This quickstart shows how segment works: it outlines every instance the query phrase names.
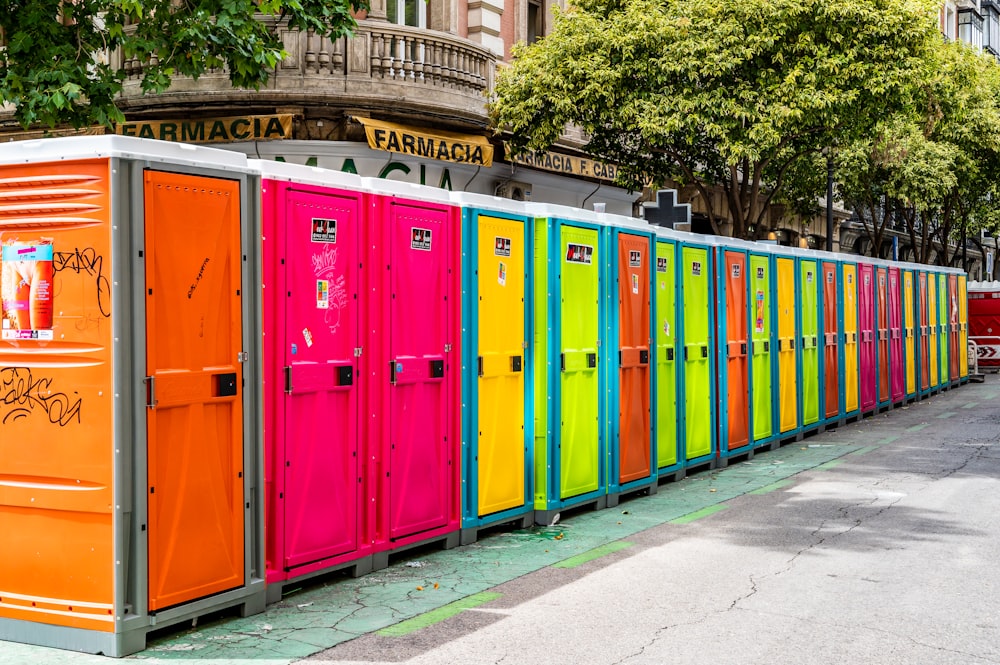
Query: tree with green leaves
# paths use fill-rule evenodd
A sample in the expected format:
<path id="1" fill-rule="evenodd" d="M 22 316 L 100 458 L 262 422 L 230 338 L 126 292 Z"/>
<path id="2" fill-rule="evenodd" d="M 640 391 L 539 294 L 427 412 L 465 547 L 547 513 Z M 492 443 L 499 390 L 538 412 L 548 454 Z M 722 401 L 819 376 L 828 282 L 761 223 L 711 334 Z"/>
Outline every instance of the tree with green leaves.
<path id="1" fill-rule="evenodd" d="M 94 124 L 108 125 L 125 120 L 115 101 L 123 86 L 126 72 L 109 64 L 109 54 L 120 49 L 126 59 L 136 59 L 144 64 L 141 88 L 145 94 L 166 91 L 175 75 L 195 78 L 212 69 L 226 67 L 233 87 L 259 89 L 285 54 L 275 28 L 276 24 L 336 38 L 348 33 L 356 26 L 353 10 L 368 8 L 365 0 L 0 0 L 0 81 L 0 101 L 14 106 L 14 117 L 22 126 L 67 124 L 78 127 Z"/>
<path id="2" fill-rule="evenodd" d="M 752 237 L 794 167 L 833 142 L 849 142 L 869 132 L 875 121 L 903 107 L 929 47 L 940 38 L 935 19 L 939 2 L 925 0 L 577 0 L 566 12 L 557 12 L 553 32 L 534 44 L 518 49 L 512 66 L 499 72 L 491 114 L 498 129 L 508 131 L 513 150 L 550 148 L 570 123 L 584 129 L 590 141 L 582 148 L 593 157 L 619 163 L 619 184 L 637 190 L 649 182 L 671 181 L 695 186 L 709 206 L 709 218 L 715 233 L 726 217 L 733 223 L 733 236 Z M 712 209 L 713 189 L 725 192 L 725 210 Z"/>

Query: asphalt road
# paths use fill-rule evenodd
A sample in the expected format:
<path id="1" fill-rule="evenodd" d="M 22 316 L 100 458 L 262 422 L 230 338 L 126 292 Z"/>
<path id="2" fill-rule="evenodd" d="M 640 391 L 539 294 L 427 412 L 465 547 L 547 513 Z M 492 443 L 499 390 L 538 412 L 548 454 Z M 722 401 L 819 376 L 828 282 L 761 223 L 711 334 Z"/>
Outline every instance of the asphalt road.
<path id="1" fill-rule="evenodd" d="M 871 444 L 834 461 L 796 475 L 765 490 L 738 496 L 719 505 L 724 509 L 686 523 L 666 523 L 629 536 L 603 556 L 568 567 L 549 566 L 495 587 L 490 595 L 442 620 L 429 620 L 405 630 L 373 632 L 307 658 L 326 663 L 503 664 L 627 665 L 673 663 L 707 664 L 963 664 L 1000 663 L 1000 380 L 991 375 L 984 384 L 970 384 L 932 399 L 792 444 L 801 447 L 833 445 L 848 437 Z"/>

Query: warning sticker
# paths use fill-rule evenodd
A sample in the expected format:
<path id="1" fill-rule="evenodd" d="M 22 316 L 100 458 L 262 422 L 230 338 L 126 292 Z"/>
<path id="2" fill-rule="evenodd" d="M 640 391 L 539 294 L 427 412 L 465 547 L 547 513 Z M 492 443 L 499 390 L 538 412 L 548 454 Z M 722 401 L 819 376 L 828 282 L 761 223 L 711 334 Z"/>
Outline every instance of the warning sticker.
<path id="1" fill-rule="evenodd" d="M 415 227 L 411 227 L 411 249 L 425 251 L 431 251 L 432 245 L 432 232 L 430 229 L 426 229 Z"/>
<path id="2" fill-rule="evenodd" d="M 317 280 L 316 285 L 316 305 L 318 309 L 329 309 L 330 302 L 329 295 L 329 280 Z"/>
<path id="3" fill-rule="evenodd" d="M 848 274 L 847 277 L 847 283 L 849 284 L 853 284 L 853 274 Z"/>
<path id="4" fill-rule="evenodd" d="M 639 294 L 639 277 L 636 273 L 631 275 L 632 287 L 632 294 Z"/>
<path id="5" fill-rule="evenodd" d="M 656 271 L 662 273 L 666 273 L 668 264 L 667 263 L 667 257 L 657 257 L 656 267 Z"/>
<path id="6" fill-rule="evenodd" d="M 313 344 L 313 336 L 311 332 L 308 328 L 304 328 L 302 332 L 303 336 L 305 342 L 307 347 L 311 347 Z"/>
<path id="7" fill-rule="evenodd" d="M 593 246 L 572 243 L 567 243 L 566 262 L 573 263 L 588 264 L 592 264 Z"/>
<path id="8" fill-rule="evenodd" d="M 732 278 L 740 278 L 741 274 L 741 264 L 731 264 L 731 272 Z"/>
<path id="9" fill-rule="evenodd" d="M 701 276 L 701 262 L 696 261 L 692 263 L 692 268 L 691 272 L 693 276 Z"/>
<path id="10" fill-rule="evenodd" d="M 826 275 L 826 282 L 831 285 L 834 281 L 834 276 L 833 272 L 827 272 Z"/>
<path id="11" fill-rule="evenodd" d="M 499 262 L 498 275 L 498 283 L 502 286 L 506 286 L 506 267 L 503 262 Z"/>
<path id="12" fill-rule="evenodd" d="M 757 267 L 756 274 L 756 278 L 759 280 L 763 280 L 765 277 L 765 271 L 764 267 Z"/>
<path id="13" fill-rule="evenodd" d="M 640 251 L 630 250 L 629 253 L 629 267 L 638 268 L 642 266 L 642 255 Z"/>
<path id="14" fill-rule="evenodd" d="M 337 221 L 331 219 L 313 218 L 312 221 L 311 241 L 323 243 L 336 243 L 337 231 Z"/>
<path id="15" fill-rule="evenodd" d="M 494 253 L 496 256 L 509 257 L 511 256 L 511 247 L 512 243 L 511 239 L 497 236 L 495 239 Z"/>
<path id="16" fill-rule="evenodd" d="M 807 283 L 812 283 L 813 281 L 813 274 L 811 271 L 807 271 L 806 275 L 806 279 Z"/>

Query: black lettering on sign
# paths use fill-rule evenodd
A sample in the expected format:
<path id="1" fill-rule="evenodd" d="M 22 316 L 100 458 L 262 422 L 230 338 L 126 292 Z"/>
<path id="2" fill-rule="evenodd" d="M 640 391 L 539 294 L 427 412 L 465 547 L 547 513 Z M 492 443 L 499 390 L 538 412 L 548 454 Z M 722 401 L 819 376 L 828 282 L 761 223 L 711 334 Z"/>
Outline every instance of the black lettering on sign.
<path id="1" fill-rule="evenodd" d="M 64 427 L 72 422 L 81 423 L 81 415 L 82 399 L 70 397 L 66 393 L 53 391 L 53 379 L 48 377 L 34 377 L 30 368 L 18 367 L 0 368 L 0 409 L 3 413 L 2 423 L 5 424 L 29 417 L 35 413 L 44 413 L 50 423 Z"/>
<path id="2" fill-rule="evenodd" d="M 667 273 L 667 259 L 664 257 L 657 257 L 656 271 L 659 273 Z"/>
<path id="3" fill-rule="evenodd" d="M 696 261 L 692 263 L 692 276 L 701 276 L 701 262 Z"/>
<path id="4" fill-rule="evenodd" d="M 732 278 L 740 278 L 741 274 L 741 264 L 731 264 L 731 270 Z"/>
<path id="5" fill-rule="evenodd" d="M 629 250 L 629 267 L 638 268 L 642 266 L 642 255 L 640 251 L 634 250 Z"/>
<path id="6" fill-rule="evenodd" d="M 337 243 L 337 221 L 332 219 L 313 218 L 311 221 L 311 241 L 322 243 Z"/>
<path id="7" fill-rule="evenodd" d="M 762 267 L 757 267 L 756 276 L 758 280 L 763 280 L 765 277 L 765 269 Z"/>

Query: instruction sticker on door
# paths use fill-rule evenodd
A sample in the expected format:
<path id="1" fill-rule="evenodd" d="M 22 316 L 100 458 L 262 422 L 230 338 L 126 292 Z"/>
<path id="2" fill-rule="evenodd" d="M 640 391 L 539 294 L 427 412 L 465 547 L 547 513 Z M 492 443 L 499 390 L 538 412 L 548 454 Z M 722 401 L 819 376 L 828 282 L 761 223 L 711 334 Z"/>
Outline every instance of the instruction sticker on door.
<path id="1" fill-rule="evenodd" d="M 511 249 L 512 243 L 511 238 L 495 237 L 495 245 L 494 252 L 495 256 L 507 257 L 511 257 Z"/>
<path id="2" fill-rule="evenodd" d="M 642 266 L 641 255 L 641 251 L 631 250 L 629 252 L 629 267 L 635 268 L 639 268 Z"/>
<path id="3" fill-rule="evenodd" d="M 765 269 L 762 267 L 757 267 L 756 274 L 756 279 L 761 280 L 765 279 Z"/>
<path id="4" fill-rule="evenodd" d="M 316 305 L 318 309 L 329 309 L 330 300 L 329 287 L 329 280 L 316 280 Z"/>
<path id="5" fill-rule="evenodd" d="M 806 276 L 806 281 L 811 284 L 813 281 L 813 274 L 811 271 L 807 271 Z"/>
<path id="6" fill-rule="evenodd" d="M 631 275 L 632 287 L 632 294 L 639 294 L 639 277 L 636 273 Z"/>
<path id="7" fill-rule="evenodd" d="M 504 286 L 506 285 L 506 272 L 507 272 L 505 264 L 503 262 L 499 262 L 498 273 L 498 281 L 499 285 Z"/>
<path id="8" fill-rule="evenodd" d="M 831 272 L 827 272 L 826 275 L 826 281 L 828 284 L 832 284 L 834 280 L 834 274 Z"/>
<path id="9" fill-rule="evenodd" d="M 415 227 L 411 227 L 411 249 L 423 251 L 431 251 L 432 247 L 432 231 L 433 230 Z"/>
<path id="10" fill-rule="evenodd" d="M 692 267 L 691 272 L 693 276 L 701 276 L 701 262 L 696 261 L 692 263 Z"/>
<path id="11" fill-rule="evenodd" d="M 337 231 L 337 221 L 331 219 L 313 218 L 312 222 L 311 241 L 322 243 L 336 243 Z"/>
<path id="12" fill-rule="evenodd" d="M 741 274 L 741 264 L 731 264 L 731 274 L 732 278 L 736 279 L 740 278 Z"/>
<path id="13" fill-rule="evenodd" d="M 592 263 L 593 247 L 588 245 L 572 243 L 567 243 L 566 262 L 571 263 L 587 264 L 588 265 Z"/>
<path id="14" fill-rule="evenodd" d="M 666 273 L 668 264 L 667 263 L 667 257 L 657 257 L 656 268 L 657 273 Z"/>

